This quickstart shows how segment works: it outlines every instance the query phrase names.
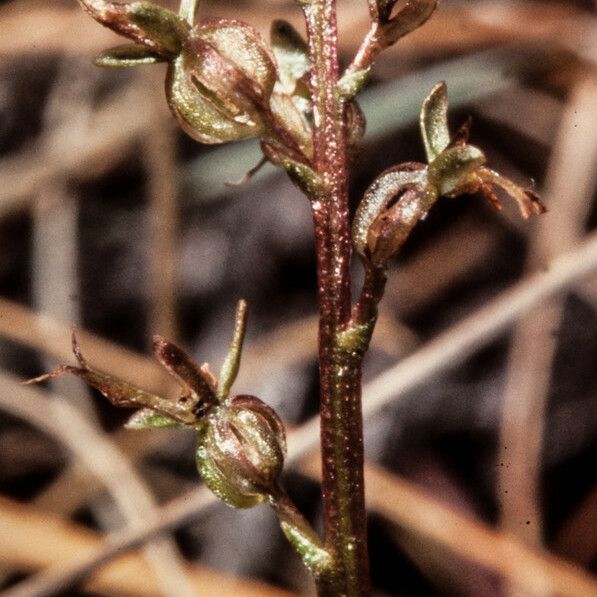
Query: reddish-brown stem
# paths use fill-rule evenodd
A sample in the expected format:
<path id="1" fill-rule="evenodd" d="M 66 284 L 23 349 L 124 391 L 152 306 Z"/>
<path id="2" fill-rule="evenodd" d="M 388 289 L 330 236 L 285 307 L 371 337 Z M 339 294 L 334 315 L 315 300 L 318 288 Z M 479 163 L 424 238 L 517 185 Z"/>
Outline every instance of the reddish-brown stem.
<path id="1" fill-rule="evenodd" d="M 386 266 L 376 266 L 364 260 L 365 276 L 361 293 L 357 303 L 353 310 L 353 323 L 359 325 L 374 323 L 377 317 L 377 307 L 383 295 L 387 278 L 387 270 Z"/>
<path id="2" fill-rule="evenodd" d="M 357 351 L 347 351 L 340 346 L 339 335 L 349 326 L 351 314 L 350 277 L 351 240 L 347 191 L 348 177 L 343 103 L 336 95 L 338 76 L 336 14 L 335 0 L 312 0 L 303 4 L 307 25 L 311 63 L 311 89 L 313 96 L 314 126 L 314 167 L 323 181 L 323 189 L 311 197 L 314 223 L 317 255 L 318 293 L 320 309 L 319 351 L 321 415 L 321 441 L 323 476 L 322 487 L 325 523 L 325 545 L 333 557 L 329 571 L 318 580 L 319 595 L 365 596 L 369 591 L 369 580 L 363 474 L 363 446 L 361 400 L 361 370 L 362 354 Z"/>

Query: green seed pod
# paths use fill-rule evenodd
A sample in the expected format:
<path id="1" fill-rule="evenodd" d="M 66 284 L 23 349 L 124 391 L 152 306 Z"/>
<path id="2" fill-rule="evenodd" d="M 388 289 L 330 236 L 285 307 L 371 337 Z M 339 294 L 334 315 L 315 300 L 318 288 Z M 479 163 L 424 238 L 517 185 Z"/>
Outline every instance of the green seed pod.
<path id="1" fill-rule="evenodd" d="M 238 508 L 249 508 L 266 500 L 273 489 L 282 470 L 286 447 L 285 435 L 282 423 L 274 411 L 257 398 L 252 396 L 237 396 L 222 405 L 212 409 L 206 418 L 205 425 L 199 434 L 196 461 L 198 470 L 207 486 L 221 499 L 229 505 Z"/>

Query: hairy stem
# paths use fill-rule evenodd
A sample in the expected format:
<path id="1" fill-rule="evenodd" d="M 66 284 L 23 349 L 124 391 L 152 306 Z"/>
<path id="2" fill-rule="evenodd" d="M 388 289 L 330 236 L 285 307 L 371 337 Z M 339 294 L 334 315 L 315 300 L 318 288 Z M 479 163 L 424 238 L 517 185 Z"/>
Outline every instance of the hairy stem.
<path id="1" fill-rule="evenodd" d="M 321 436 L 323 479 L 322 484 L 325 530 L 325 546 L 332 555 L 332 563 L 327 572 L 318 579 L 319 595 L 337 595 L 363 596 L 369 593 L 369 580 L 363 474 L 363 446 L 361 400 L 361 351 L 344 349 L 338 339 L 350 324 L 351 309 L 350 290 L 350 268 L 351 246 L 347 189 L 348 177 L 343 103 L 336 94 L 338 74 L 336 14 L 335 0 L 313 0 L 303 4 L 307 25 L 311 65 L 311 85 L 314 115 L 314 166 L 323 183 L 323 189 L 311 196 L 317 252 L 318 295 L 320 308 L 319 351 L 321 414 Z"/>

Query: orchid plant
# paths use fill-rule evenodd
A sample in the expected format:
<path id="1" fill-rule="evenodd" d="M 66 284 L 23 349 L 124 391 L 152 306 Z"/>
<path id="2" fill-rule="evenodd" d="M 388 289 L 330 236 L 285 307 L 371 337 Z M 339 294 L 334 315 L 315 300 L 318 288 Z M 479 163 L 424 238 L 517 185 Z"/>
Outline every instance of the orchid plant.
<path id="1" fill-rule="evenodd" d="M 284 427 L 277 414 L 257 397 L 230 393 L 239 368 L 248 306 L 240 300 L 231 347 L 217 379 L 206 365 L 198 365 L 182 349 L 158 335 L 154 340 L 155 357 L 182 387 L 177 401 L 159 397 L 93 369 L 86 361 L 73 333 L 73 350 L 79 366 L 65 365 L 30 382 L 38 382 L 67 373 L 79 376 L 118 406 L 138 409 L 129 420 L 128 428 L 164 427 L 193 429 L 197 434 L 196 464 L 205 484 L 228 505 L 244 509 L 267 501 L 279 516 L 281 529 L 312 573 L 320 596 L 365 596 L 370 590 L 363 477 L 363 444 L 361 402 L 361 370 L 385 286 L 388 263 L 438 199 L 480 192 L 496 209 L 501 207 L 495 188 L 501 188 L 517 202 L 523 219 L 546 210 L 537 195 L 485 166 L 485 154 L 469 142 L 470 121 L 452 135 L 448 127 L 448 101 L 446 84 L 440 81 L 423 102 L 419 123 L 428 164 L 412 162 L 398 165 L 380 174 L 368 187 L 350 225 L 348 199 L 350 162 L 358 152 L 366 122 L 355 98 L 366 82 L 378 54 L 426 22 L 438 6 L 437 0 L 390 0 L 368 0 L 372 25 L 354 59 L 342 74 L 338 66 L 335 0 L 297 0 L 305 15 L 307 40 L 286 21 L 273 22 L 269 46 L 251 26 L 233 19 L 196 18 L 197 0 L 182 0 L 178 14 L 151 2 L 79 0 L 85 10 L 100 23 L 133 42 L 101 53 L 95 63 L 105 67 L 124 67 L 167 62 L 166 94 L 169 107 L 184 131 L 201 143 L 219 144 L 256 136 L 260 140 L 264 159 L 285 170 L 307 198 L 312 210 L 317 256 L 318 294 L 320 310 L 319 349 L 324 525 L 324 538 L 320 538 L 283 490 L 280 481 L 286 447 Z M 363 288 L 353 305 L 351 297 L 351 255 L 353 246 L 365 269 Z"/>

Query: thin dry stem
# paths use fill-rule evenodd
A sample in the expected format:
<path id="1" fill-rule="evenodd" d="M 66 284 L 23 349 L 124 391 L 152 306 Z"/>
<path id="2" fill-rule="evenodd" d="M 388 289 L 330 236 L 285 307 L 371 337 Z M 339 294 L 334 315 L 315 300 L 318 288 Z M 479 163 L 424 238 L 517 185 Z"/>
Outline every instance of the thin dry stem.
<path id="1" fill-rule="evenodd" d="M 175 155 L 175 134 L 171 119 L 164 107 L 162 98 L 153 92 L 158 85 L 154 74 L 162 74 L 148 71 L 142 79 L 151 100 L 152 121 L 143 137 L 144 149 L 143 155 L 147 176 L 147 191 L 149 198 L 148 223 L 149 231 L 148 238 L 149 248 L 148 279 L 149 295 L 148 342 L 150 345 L 152 334 L 157 332 L 173 341 L 178 337 L 176 313 L 178 246 L 177 165 Z"/>
<path id="2" fill-rule="evenodd" d="M 544 429 L 552 368 L 557 346 L 557 335 L 564 308 L 564 297 L 540 305 L 529 317 L 521 319 L 515 330 L 510 354 L 500 431 L 499 459 L 506 465 L 499 467 L 498 489 L 501 506 L 501 525 L 508 532 L 535 546 L 541 545 L 543 540 L 543 516 L 540 497 Z M 594 92 L 596 79 L 589 75 L 579 80 L 565 109 L 553 149 L 548 178 L 544 194 L 550 206 L 550 213 L 537 224 L 530 240 L 528 266 L 534 268 L 548 261 L 559 252 L 571 249 L 583 234 L 586 219 L 589 213 L 596 180 L 594 165 L 597 155 L 597 139 L 589 125 L 597 107 L 597 98 Z M 510 595 L 521 595 L 517 587 L 511 587 Z"/>
<path id="3" fill-rule="evenodd" d="M 66 561 L 97 548 L 102 540 L 101 536 L 87 528 L 19 503 L 0 497 L 0 527 L 4 531 L 0 536 L 0 559 L 15 571 L 32 571 L 50 566 L 57 561 Z M 94 573 L 85 584 L 86 590 L 108 595 L 120 595 L 124 597 L 158 597 L 163 594 L 150 568 L 138 552 L 123 555 Z M 294 594 L 263 583 L 230 577 L 205 566 L 187 565 L 185 570 L 191 582 L 195 594 L 204 597 L 218 597 L 236 594 L 249 597 L 290 597 Z"/>
<path id="4" fill-rule="evenodd" d="M 130 525 L 134 527 L 143 525 L 144 521 L 155 512 L 156 506 L 151 495 L 127 460 L 99 430 L 65 400 L 55 396 L 49 402 L 44 393 L 35 388 L 24 386 L 15 379 L 5 374 L 0 374 L 0 404 L 13 415 L 21 417 L 53 436 L 56 440 L 62 443 L 103 482 Z M 165 539 L 159 539 L 148 546 L 147 555 L 151 560 L 165 595 L 171 594 L 175 586 L 177 595 L 194 595 L 186 578 L 174 544 Z M 11 589 L 12 595 L 41 595 L 46 593 L 36 593 L 26 586 Z"/>

